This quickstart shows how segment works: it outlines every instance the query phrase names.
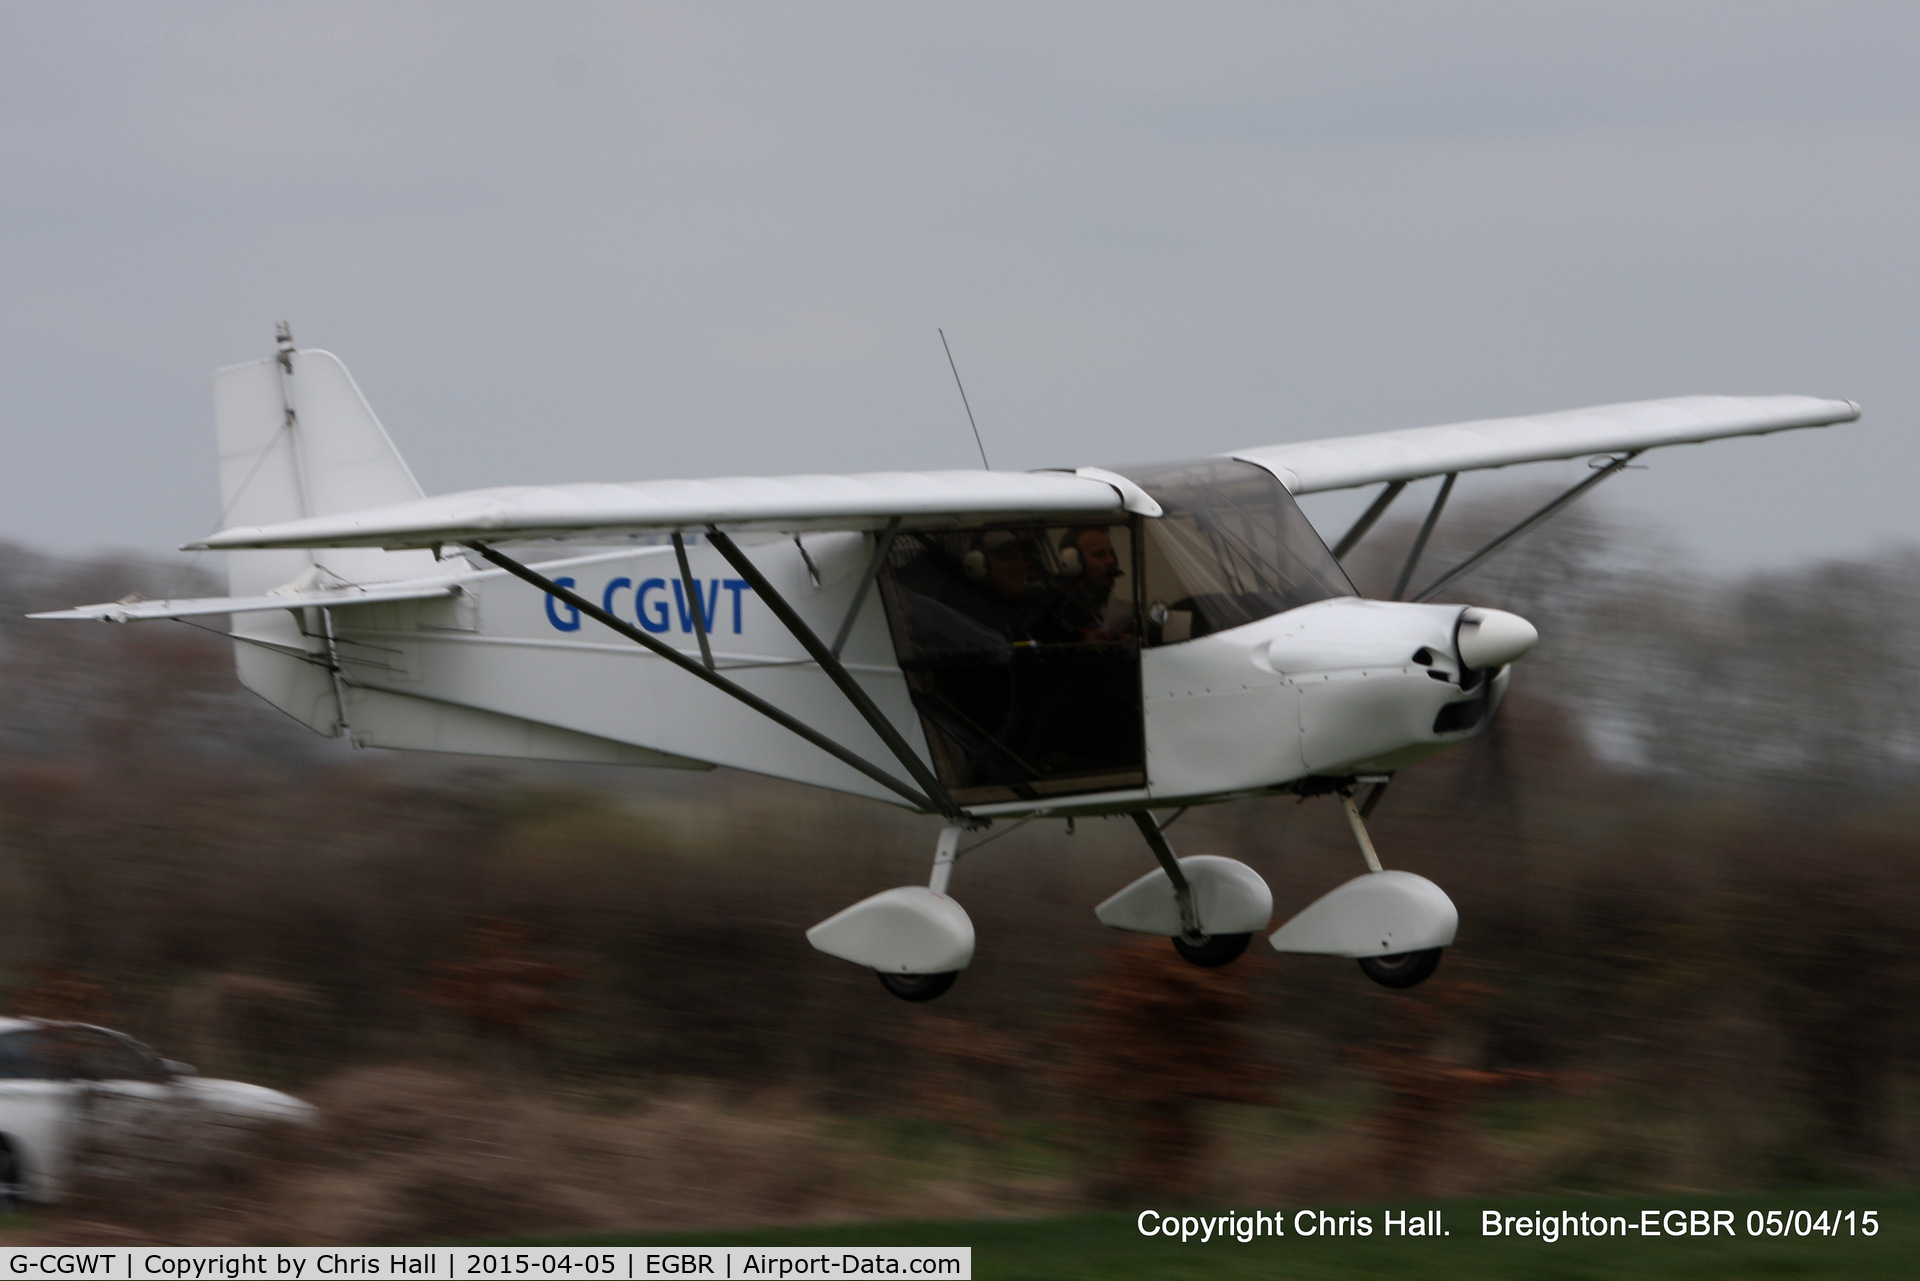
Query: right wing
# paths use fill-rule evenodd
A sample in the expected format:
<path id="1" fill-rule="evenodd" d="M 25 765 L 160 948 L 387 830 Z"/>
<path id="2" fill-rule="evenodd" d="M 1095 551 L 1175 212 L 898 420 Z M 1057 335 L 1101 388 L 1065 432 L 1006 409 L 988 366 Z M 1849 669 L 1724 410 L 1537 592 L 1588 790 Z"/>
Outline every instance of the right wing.
<path id="1" fill-rule="evenodd" d="M 1796 395 L 1750 396 L 1696 395 L 1541 414 L 1242 449 L 1229 456 L 1272 470 L 1295 496 L 1383 483 L 1405 482 L 1452 473 L 1592 455 L 1637 452 L 1656 447 L 1830 425 L 1857 419 L 1861 410 L 1855 402 Z"/>

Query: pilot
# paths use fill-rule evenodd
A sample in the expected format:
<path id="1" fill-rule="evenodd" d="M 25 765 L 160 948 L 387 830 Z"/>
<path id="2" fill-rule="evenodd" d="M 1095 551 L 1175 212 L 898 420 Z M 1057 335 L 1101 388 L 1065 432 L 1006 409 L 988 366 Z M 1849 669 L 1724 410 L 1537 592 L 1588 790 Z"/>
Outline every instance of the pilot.
<path id="1" fill-rule="evenodd" d="M 1117 580 L 1122 574 L 1120 560 L 1107 527 L 1085 526 L 1068 530 L 1058 544 L 1061 562 L 1069 575 L 1063 582 L 1056 617 L 1079 640 L 1109 640 L 1127 632 L 1124 610 L 1114 609 L 1113 595 Z"/>

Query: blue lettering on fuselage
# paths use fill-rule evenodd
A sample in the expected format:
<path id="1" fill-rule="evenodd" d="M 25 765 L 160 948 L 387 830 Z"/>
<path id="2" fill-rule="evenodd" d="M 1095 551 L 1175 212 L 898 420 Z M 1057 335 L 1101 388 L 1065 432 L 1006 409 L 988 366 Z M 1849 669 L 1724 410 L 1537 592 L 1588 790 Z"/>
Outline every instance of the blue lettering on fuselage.
<path id="1" fill-rule="evenodd" d="M 631 615 L 646 632 L 657 634 L 669 632 L 677 621 L 681 633 L 694 632 L 694 609 L 699 609 L 700 621 L 708 633 L 717 633 L 723 616 L 721 596 L 723 589 L 729 597 L 731 633 L 742 634 L 744 618 L 744 594 L 751 591 L 751 585 L 743 579 L 698 579 L 691 603 L 680 579 L 649 578 L 637 584 L 625 576 L 610 579 L 601 590 L 600 607 L 617 618 L 630 616 L 621 610 L 621 593 L 632 591 Z M 546 599 L 546 615 L 554 628 L 564 632 L 579 631 L 582 622 L 578 610 L 548 595 Z M 571 589 L 577 585 L 574 578 L 555 578 L 556 585 Z"/>
<path id="2" fill-rule="evenodd" d="M 659 600 L 651 599 L 654 592 L 666 592 L 666 583 L 664 579 L 655 578 L 647 580 L 636 589 L 636 610 L 640 624 L 647 632 L 660 633 L 668 631 L 670 626 L 669 611 L 664 596 Z"/>
<path id="3" fill-rule="evenodd" d="M 697 580 L 694 586 L 694 596 L 693 607 L 700 611 L 699 627 L 709 633 L 713 632 L 717 603 L 721 584 L 719 579 L 707 580 L 711 585 L 704 601 L 700 599 L 700 593 Z M 683 581 L 677 578 L 671 584 L 680 625 L 683 632 L 693 631 L 694 625 Z"/>
<path id="4" fill-rule="evenodd" d="M 571 605 L 564 605 L 568 617 L 564 620 L 556 611 L 556 598 L 549 594 L 545 598 L 546 613 L 551 623 L 557 630 L 570 632 L 580 630 L 581 620 L 578 610 Z M 553 579 L 557 586 L 571 589 L 576 585 L 576 581 L 572 576 Z"/>

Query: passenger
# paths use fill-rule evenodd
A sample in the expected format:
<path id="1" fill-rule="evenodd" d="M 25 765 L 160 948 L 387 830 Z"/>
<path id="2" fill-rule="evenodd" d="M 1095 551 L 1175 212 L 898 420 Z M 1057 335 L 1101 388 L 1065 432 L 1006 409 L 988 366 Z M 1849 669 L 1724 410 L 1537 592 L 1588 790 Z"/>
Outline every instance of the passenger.
<path id="1" fill-rule="evenodd" d="M 980 590 L 965 611 L 1013 642 L 1033 639 L 1033 627 L 1043 613 L 1048 596 L 1043 587 L 1035 582 L 1027 549 L 1017 535 L 1003 529 L 984 533 L 975 549 L 968 553 L 964 562 L 967 576 Z"/>
<path id="2" fill-rule="evenodd" d="M 1006 663 L 1011 645 L 1033 641 L 1035 622 L 1046 622 L 1052 597 L 1034 577 L 1026 545 L 1013 532 L 997 530 L 950 540 L 918 537 L 921 550 L 891 575 L 897 603 L 903 610 L 914 658 L 971 654 L 987 662 Z"/>
<path id="3" fill-rule="evenodd" d="M 1071 572 L 1062 585 L 1061 596 L 1056 613 L 1061 624 L 1070 632 L 1073 640 L 1106 641 L 1132 633 L 1130 601 L 1113 601 L 1116 582 L 1123 575 L 1120 560 L 1107 527 L 1086 526 L 1069 530 L 1060 541 L 1061 560 Z"/>

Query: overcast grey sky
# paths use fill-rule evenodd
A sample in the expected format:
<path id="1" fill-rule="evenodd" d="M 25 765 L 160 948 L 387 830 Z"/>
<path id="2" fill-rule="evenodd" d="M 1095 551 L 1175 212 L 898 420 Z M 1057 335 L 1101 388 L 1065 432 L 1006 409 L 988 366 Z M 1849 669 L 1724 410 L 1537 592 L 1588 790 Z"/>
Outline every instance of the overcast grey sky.
<path id="1" fill-rule="evenodd" d="M 995 466 L 1021 468 L 1180 457 L 1254 444 L 1701 391 L 1807 393 L 1860 400 L 1868 417 L 1847 428 L 1652 454 L 1653 470 L 1608 482 L 1610 511 L 1657 523 L 1708 563 L 1740 568 L 1920 539 L 1916 282 L 1920 280 L 1920 8 L 1898 4 L 1444 4 L 1404 4 L 5 5 L 0 55 L 0 535 L 55 549 L 171 549 L 215 524 L 209 372 L 269 350 L 274 321 L 344 358 L 429 492 L 517 482 L 969 466 L 977 457 L 934 330 L 946 327 Z"/>

